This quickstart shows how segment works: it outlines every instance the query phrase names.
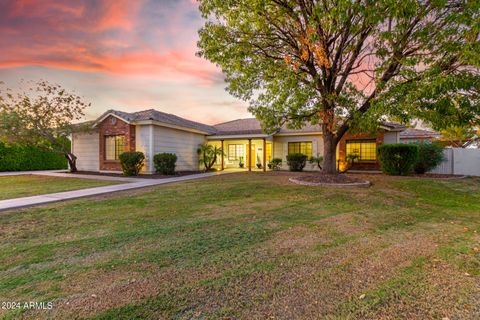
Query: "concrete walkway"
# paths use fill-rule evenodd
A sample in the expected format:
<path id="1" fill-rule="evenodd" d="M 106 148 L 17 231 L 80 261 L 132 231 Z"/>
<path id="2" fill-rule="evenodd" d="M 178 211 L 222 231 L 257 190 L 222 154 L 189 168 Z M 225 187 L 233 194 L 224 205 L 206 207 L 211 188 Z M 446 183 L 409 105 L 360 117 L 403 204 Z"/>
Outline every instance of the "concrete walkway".
<path id="1" fill-rule="evenodd" d="M 63 173 L 67 171 L 65 170 L 40 170 L 38 171 L 22 171 L 4 172 L 0 172 L 0 177 L 3 176 L 10 176 L 27 175 L 40 174 L 40 175 L 44 174 L 59 173 Z"/>
<path id="2" fill-rule="evenodd" d="M 234 172 L 217 171 L 219 172 L 211 172 L 178 177 L 159 179 L 134 179 L 138 181 L 122 184 L 92 188 L 56 193 L 35 196 L 10 199 L 0 201 L 0 211 L 8 210 L 44 204 L 74 199 L 91 196 L 135 189 L 153 186 L 173 183 L 200 179 L 219 175 L 228 174 Z M 36 174 L 40 174 L 38 170 Z"/>
<path id="3" fill-rule="evenodd" d="M 55 177 L 64 178 L 70 178 L 87 179 L 107 181 L 114 181 L 135 182 L 139 182 L 144 181 L 148 178 L 140 178 L 117 176 L 98 175 L 92 174 L 80 174 L 76 173 L 74 174 L 66 172 L 45 172 L 37 173 L 33 172 L 32 175 L 39 175 Z"/>

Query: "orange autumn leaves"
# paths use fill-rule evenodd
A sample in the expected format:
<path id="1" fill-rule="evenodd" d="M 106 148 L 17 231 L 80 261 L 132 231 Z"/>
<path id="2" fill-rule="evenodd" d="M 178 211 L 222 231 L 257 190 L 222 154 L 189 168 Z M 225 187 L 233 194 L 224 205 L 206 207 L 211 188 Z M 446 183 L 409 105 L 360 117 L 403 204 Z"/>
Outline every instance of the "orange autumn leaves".
<path id="1" fill-rule="evenodd" d="M 328 58 L 324 45 L 322 41 L 317 41 L 313 40 L 316 31 L 313 27 L 309 27 L 305 29 L 301 28 L 298 28 L 299 32 L 299 36 L 298 38 L 299 42 L 298 51 L 296 55 L 296 59 L 292 58 L 292 56 L 287 54 L 284 58 L 285 63 L 290 66 L 291 65 L 296 70 L 298 70 L 301 62 L 306 63 L 313 57 L 314 63 L 319 67 L 330 68 L 331 64 Z"/>

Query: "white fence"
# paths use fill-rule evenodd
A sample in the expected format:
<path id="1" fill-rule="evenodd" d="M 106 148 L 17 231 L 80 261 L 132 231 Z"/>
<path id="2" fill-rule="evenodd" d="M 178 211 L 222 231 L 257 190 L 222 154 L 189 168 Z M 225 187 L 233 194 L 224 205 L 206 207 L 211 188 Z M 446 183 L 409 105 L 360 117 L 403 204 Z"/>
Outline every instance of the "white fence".
<path id="1" fill-rule="evenodd" d="M 449 148 L 444 150 L 445 159 L 438 167 L 431 171 L 431 173 L 446 174 L 466 175 L 475 176 L 480 176 L 480 149 Z"/>

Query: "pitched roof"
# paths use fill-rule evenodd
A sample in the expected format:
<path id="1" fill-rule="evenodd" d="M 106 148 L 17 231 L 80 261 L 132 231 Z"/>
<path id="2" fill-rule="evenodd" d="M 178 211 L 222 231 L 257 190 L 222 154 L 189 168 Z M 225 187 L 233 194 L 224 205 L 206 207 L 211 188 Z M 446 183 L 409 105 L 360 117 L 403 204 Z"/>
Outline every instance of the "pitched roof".
<path id="1" fill-rule="evenodd" d="M 264 134 L 260 122 L 255 118 L 247 118 L 245 119 L 239 119 L 217 124 L 213 126 L 216 130 L 216 135 L 230 135 L 253 134 Z M 321 131 L 321 125 L 312 125 L 308 124 L 300 129 L 289 129 L 284 125 L 280 130 L 276 132 L 277 134 L 288 133 L 301 133 L 316 132 Z"/>
<path id="2" fill-rule="evenodd" d="M 394 131 L 398 131 L 405 130 L 406 128 L 406 126 L 400 123 L 387 121 L 383 121 L 382 120 L 381 125 L 389 129 Z"/>
<path id="3" fill-rule="evenodd" d="M 406 129 L 400 133 L 400 138 L 403 139 L 426 139 L 433 138 L 433 139 L 442 137 L 441 136 L 441 134 L 437 132 L 428 130 L 409 128 Z"/>
<path id="4" fill-rule="evenodd" d="M 197 130 L 211 134 L 216 132 L 215 128 L 211 126 L 207 125 L 197 122 L 185 119 L 175 115 L 166 113 L 154 109 L 145 110 L 131 113 L 124 112 L 116 110 L 110 110 L 106 111 L 103 115 L 98 118 L 97 123 L 102 120 L 105 116 L 109 114 L 113 114 L 124 120 L 128 122 L 132 122 L 150 120 L 161 122 L 167 124 L 178 126 L 191 129 Z"/>
<path id="5" fill-rule="evenodd" d="M 242 135 L 265 134 L 261 127 L 260 122 L 255 118 L 239 119 L 217 124 L 212 126 L 193 121 L 171 114 L 166 113 L 153 109 L 145 110 L 131 113 L 115 110 L 108 110 L 96 120 L 96 124 L 103 120 L 108 114 L 113 114 L 128 122 L 146 121 L 151 120 L 163 123 L 196 130 L 212 135 Z M 284 125 L 274 134 L 310 133 L 322 131 L 320 123 L 315 125 L 307 124 L 300 129 L 291 129 Z M 406 128 L 404 125 L 393 122 L 382 122 L 382 125 L 388 130 L 400 131 Z"/>

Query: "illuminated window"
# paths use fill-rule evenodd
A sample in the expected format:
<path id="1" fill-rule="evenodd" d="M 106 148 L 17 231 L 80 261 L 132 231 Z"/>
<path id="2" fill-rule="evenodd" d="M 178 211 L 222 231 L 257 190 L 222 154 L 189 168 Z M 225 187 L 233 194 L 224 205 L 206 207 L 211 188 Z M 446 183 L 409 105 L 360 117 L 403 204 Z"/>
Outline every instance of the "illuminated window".
<path id="1" fill-rule="evenodd" d="M 272 143 L 266 143 L 266 160 L 267 162 L 271 161 L 272 157 Z"/>
<path id="2" fill-rule="evenodd" d="M 288 154 L 300 153 L 306 155 L 310 159 L 312 156 L 312 142 L 289 142 L 288 145 Z"/>
<path id="3" fill-rule="evenodd" d="M 239 160 L 240 157 L 244 157 L 244 145 L 240 144 L 229 144 L 228 147 L 228 160 L 232 161 Z"/>
<path id="4" fill-rule="evenodd" d="M 123 153 L 124 151 L 125 140 L 125 136 L 123 135 L 117 135 L 113 136 L 106 136 L 105 139 L 105 159 L 108 160 L 119 160 L 119 155 Z"/>
<path id="5" fill-rule="evenodd" d="M 351 154 L 355 154 L 359 156 L 358 161 L 376 161 L 377 145 L 375 140 L 351 140 L 346 142 L 346 153 L 347 155 Z"/>

